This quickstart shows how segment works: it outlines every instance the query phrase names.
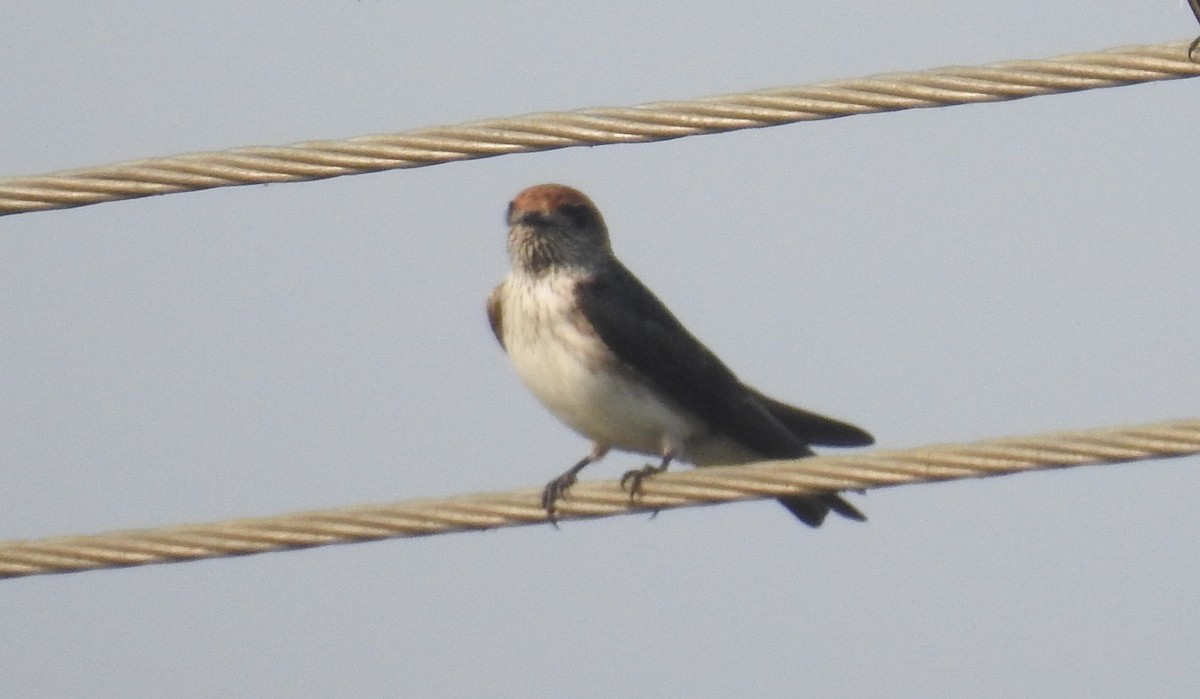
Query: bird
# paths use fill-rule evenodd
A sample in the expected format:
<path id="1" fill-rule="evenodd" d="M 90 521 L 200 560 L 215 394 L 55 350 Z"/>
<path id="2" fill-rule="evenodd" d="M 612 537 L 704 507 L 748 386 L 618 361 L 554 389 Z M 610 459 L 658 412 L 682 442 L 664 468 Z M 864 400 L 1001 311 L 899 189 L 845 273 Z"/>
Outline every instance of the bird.
<path id="1" fill-rule="evenodd" d="M 541 502 L 551 522 L 556 523 L 556 503 L 565 496 L 580 472 L 613 449 L 657 457 L 658 463 L 625 472 L 619 483 L 635 497 L 644 481 L 679 460 L 700 467 L 812 456 L 811 445 L 846 447 L 873 445 L 874 438 L 861 428 L 778 401 L 741 382 L 719 358 L 688 331 L 666 306 L 615 257 L 605 222 L 595 204 L 581 191 L 561 184 L 541 184 L 524 189 L 513 198 L 507 209 L 509 271 L 487 298 L 487 315 L 492 331 L 522 382 L 557 419 L 592 442 L 588 454 L 544 487 Z M 794 516 L 811 527 L 820 526 L 830 511 L 859 522 L 866 516 L 835 492 L 778 499 Z"/>

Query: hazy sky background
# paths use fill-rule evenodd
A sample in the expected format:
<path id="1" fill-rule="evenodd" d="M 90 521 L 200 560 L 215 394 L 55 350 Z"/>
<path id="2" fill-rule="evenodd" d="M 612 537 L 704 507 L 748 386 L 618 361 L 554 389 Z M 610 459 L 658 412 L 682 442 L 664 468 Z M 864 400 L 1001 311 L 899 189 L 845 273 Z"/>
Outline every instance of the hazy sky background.
<path id="1" fill-rule="evenodd" d="M 583 188 L 604 212 L 621 258 L 746 381 L 786 400 L 866 426 L 888 448 L 1200 416 L 1198 82 L 1186 80 L 997 104 L 865 116 L 654 144 L 567 150 L 300 184 L 225 189 L 0 218 L 0 539 L 33 538 L 539 486 L 586 453 L 586 442 L 557 423 L 519 384 L 487 328 L 482 302 L 505 272 L 503 208 L 521 187 L 554 180 Z M 13 697 L 410 696 L 1194 696 L 1200 685 L 1200 565 L 1197 554 L 1200 458 L 887 490 L 851 497 L 871 521 L 802 528 L 775 504 L 759 502 L 596 521 L 124 570 L 0 581 L 0 694 Z M 383 132 L 539 111 L 675 99 L 875 74 L 1183 40 L 1199 31 L 1183 1 L 861 2 L 786 3 L 404 3 L 398 2 L 10 3 L 0 26 L 0 175 L 26 175 L 157 155 Z M 611 479 L 645 459 L 615 454 L 585 475 Z"/>

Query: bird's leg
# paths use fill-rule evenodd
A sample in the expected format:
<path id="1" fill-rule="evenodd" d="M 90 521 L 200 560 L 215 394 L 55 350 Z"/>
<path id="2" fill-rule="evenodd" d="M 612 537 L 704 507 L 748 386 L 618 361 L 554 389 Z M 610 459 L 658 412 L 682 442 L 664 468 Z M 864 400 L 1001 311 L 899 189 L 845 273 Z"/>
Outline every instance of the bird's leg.
<path id="1" fill-rule="evenodd" d="M 623 474 L 620 480 L 621 488 L 629 491 L 631 502 L 640 493 L 643 481 L 649 476 L 661 473 L 667 470 L 675 455 L 673 451 L 667 451 L 658 465 L 649 464 L 639 469 L 633 469 Z"/>
<path id="2" fill-rule="evenodd" d="M 609 448 L 596 444 L 588 455 L 562 474 L 548 483 L 542 491 L 541 503 L 546 512 L 550 522 L 557 527 L 557 517 L 555 506 L 557 500 L 564 496 L 567 490 L 576 482 L 578 473 L 588 465 L 602 458 L 607 452 Z"/>
<path id="3" fill-rule="evenodd" d="M 577 474 L 584 468 L 593 462 L 593 458 L 589 454 L 569 469 L 548 483 L 542 491 L 541 504 L 546 511 L 552 523 L 556 521 L 555 504 L 577 480 Z"/>

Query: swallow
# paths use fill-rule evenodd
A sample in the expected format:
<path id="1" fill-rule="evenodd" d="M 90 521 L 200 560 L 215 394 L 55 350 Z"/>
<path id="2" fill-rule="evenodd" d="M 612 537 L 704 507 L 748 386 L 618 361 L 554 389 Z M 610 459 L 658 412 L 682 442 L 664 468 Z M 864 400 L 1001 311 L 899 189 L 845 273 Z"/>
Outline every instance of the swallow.
<path id="1" fill-rule="evenodd" d="M 487 315 L 493 332 L 522 382 L 555 417 L 591 442 L 590 453 L 544 487 L 541 501 L 553 523 L 556 502 L 565 496 L 581 471 L 614 449 L 658 457 L 658 463 L 624 473 L 620 483 L 635 497 L 644 479 L 665 471 L 674 460 L 701 467 L 813 456 L 811 445 L 845 447 L 868 446 L 875 440 L 861 428 L 780 402 L 741 382 L 721 360 L 690 333 L 669 309 L 614 256 L 606 224 L 596 206 L 581 192 L 560 184 L 541 184 L 519 192 L 507 208 L 509 272 L 488 298 Z M 819 526 L 830 511 L 859 522 L 866 517 L 837 493 L 780 498 L 779 502 L 809 527 Z"/>

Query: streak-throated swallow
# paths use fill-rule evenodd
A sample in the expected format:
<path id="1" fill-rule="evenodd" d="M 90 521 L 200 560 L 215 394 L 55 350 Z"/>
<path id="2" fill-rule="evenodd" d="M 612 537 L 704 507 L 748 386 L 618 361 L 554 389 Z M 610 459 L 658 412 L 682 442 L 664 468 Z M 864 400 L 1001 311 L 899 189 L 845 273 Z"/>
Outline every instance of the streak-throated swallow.
<path id="1" fill-rule="evenodd" d="M 656 456 L 660 463 L 628 472 L 620 480 L 635 495 L 645 477 L 664 471 L 673 460 L 708 466 L 811 456 L 809 445 L 862 446 L 873 444 L 872 436 L 860 428 L 779 402 L 742 383 L 716 356 L 683 327 L 665 305 L 614 256 L 605 224 L 596 206 L 581 192 L 563 185 L 545 184 L 524 189 L 510 203 L 507 214 L 510 272 L 488 298 L 487 311 L 492 330 L 523 382 L 558 419 L 593 442 L 589 454 L 545 487 L 541 501 L 553 521 L 556 501 L 564 496 L 582 469 L 614 449 Z M 836 493 L 779 499 L 803 523 L 818 527 L 830 510 L 857 521 L 864 515 Z"/>

